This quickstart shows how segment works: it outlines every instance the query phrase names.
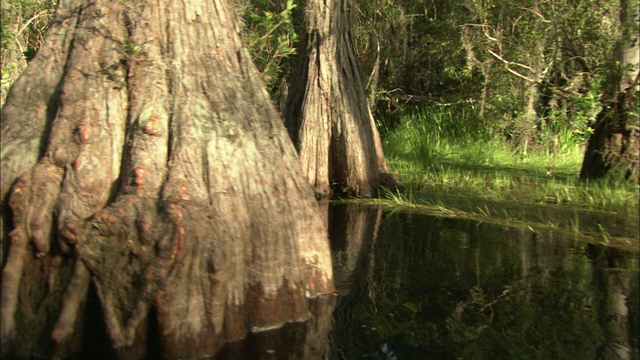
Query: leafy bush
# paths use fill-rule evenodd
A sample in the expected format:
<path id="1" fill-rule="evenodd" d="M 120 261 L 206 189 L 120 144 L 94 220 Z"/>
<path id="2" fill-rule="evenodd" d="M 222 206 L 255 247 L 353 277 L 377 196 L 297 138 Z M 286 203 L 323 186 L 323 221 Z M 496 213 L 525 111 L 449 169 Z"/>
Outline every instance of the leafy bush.
<path id="1" fill-rule="evenodd" d="M 57 0 L 13 0 L 2 2 L 0 56 L 2 73 L 0 91 L 0 107 L 3 103 L 9 88 L 24 69 L 44 42 L 45 33 L 53 16 Z"/>
<path id="2" fill-rule="evenodd" d="M 256 0 L 251 2 L 252 10 L 245 12 L 244 17 L 245 24 L 244 31 L 244 37 L 254 62 L 262 74 L 262 78 L 269 91 L 273 93 L 274 88 L 279 82 L 284 66 L 283 61 L 295 53 L 294 44 L 299 40 L 295 30 L 293 13 L 297 6 L 293 0 L 288 0 L 279 6 L 269 1 Z"/>

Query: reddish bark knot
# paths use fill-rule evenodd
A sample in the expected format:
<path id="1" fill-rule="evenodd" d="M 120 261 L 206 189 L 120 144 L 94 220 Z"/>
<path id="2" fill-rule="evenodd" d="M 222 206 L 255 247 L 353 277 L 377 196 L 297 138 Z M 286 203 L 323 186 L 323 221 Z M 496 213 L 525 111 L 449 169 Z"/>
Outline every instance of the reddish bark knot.
<path id="1" fill-rule="evenodd" d="M 93 219 L 97 221 L 100 221 L 106 223 L 115 223 L 118 219 L 119 218 L 115 216 L 108 213 L 99 212 L 101 213 L 96 213 L 93 215 Z"/>
<path id="2" fill-rule="evenodd" d="M 78 157 L 74 162 L 73 166 L 76 171 L 78 171 L 82 165 L 82 161 L 80 157 Z"/>
<path id="3" fill-rule="evenodd" d="M 145 166 L 143 165 L 138 165 L 140 166 L 136 167 L 134 171 L 135 175 L 135 182 L 137 186 L 138 190 L 140 190 L 144 184 L 145 180 Z"/>
<path id="4" fill-rule="evenodd" d="M 158 136 L 160 132 L 158 128 L 160 119 L 158 116 L 152 116 L 147 122 L 144 128 L 145 133 L 149 134 L 150 135 Z"/>
<path id="5" fill-rule="evenodd" d="M 135 171 L 136 178 L 144 178 L 145 168 L 145 166 L 143 165 L 139 165 L 139 166 L 135 168 L 134 173 Z"/>
<path id="6" fill-rule="evenodd" d="M 81 142 L 87 144 L 90 138 L 90 133 L 87 125 L 85 124 L 80 124 L 78 127 L 78 131 Z"/>
<path id="7" fill-rule="evenodd" d="M 52 333 L 51 337 L 54 342 L 60 342 L 63 338 L 64 337 L 62 329 L 55 329 Z"/>
<path id="8" fill-rule="evenodd" d="M 167 301 L 168 299 L 168 295 L 165 293 L 158 292 L 155 299 L 156 305 L 159 309 L 163 309 L 163 303 Z"/>
<path id="9" fill-rule="evenodd" d="M 178 186 L 178 190 L 180 199 L 184 200 L 188 200 L 190 199 L 190 195 L 189 194 L 187 191 L 187 185 L 183 183 Z"/>
<path id="10" fill-rule="evenodd" d="M 14 188 L 12 189 L 10 198 L 9 199 L 9 206 L 14 210 L 18 210 L 22 206 L 26 196 L 25 191 L 28 191 L 28 185 L 25 180 L 20 179 Z"/>
<path id="11" fill-rule="evenodd" d="M 177 222 L 181 222 L 183 217 L 182 208 L 179 204 L 173 204 L 169 207 L 168 211 L 173 221 Z"/>
<path id="12" fill-rule="evenodd" d="M 77 241 L 77 237 L 75 231 L 70 226 L 66 226 L 63 231 L 62 234 L 69 242 L 74 243 Z"/>
<path id="13" fill-rule="evenodd" d="M 139 219 L 139 229 L 140 233 L 145 234 L 149 232 L 150 228 L 150 224 L 146 216 L 144 215 L 142 215 Z"/>

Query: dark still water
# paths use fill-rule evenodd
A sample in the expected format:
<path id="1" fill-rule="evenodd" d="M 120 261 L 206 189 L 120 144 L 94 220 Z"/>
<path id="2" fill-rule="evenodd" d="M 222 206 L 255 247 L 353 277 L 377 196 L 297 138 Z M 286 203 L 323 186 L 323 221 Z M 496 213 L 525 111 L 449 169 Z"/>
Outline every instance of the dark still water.
<path id="1" fill-rule="evenodd" d="M 552 233 L 540 234 L 493 225 L 413 214 L 385 212 L 373 207 L 337 205 L 330 209 L 331 237 L 338 299 L 333 314 L 333 324 L 329 334 L 329 359 L 639 359 L 639 270 L 638 254 L 597 247 L 556 236 Z"/>
<path id="2" fill-rule="evenodd" d="M 329 224 L 337 295 L 318 296 L 310 303 L 310 317 L 269 331 L 249 333 L 245 340 L 225 344 L 214 360 L 282 360 L 286 359 L 335 360 L 379 359 L 390 360 L 461 359 L 571 359 L 639 359 L 639 253 L 604 248 L 561 237 L 552 232 L 540 233 L 475 222 L 388 211 L 377 207 L 333 205 L 329 208 Z M 74 359 L 116 359 L 105 330 L 104 313 L 92 286 L 88 300 L 83 337 L 76 339 L 83 345 L 81 354 Z M 159 340 L 162 335 L 157 313 L 152 313 L 146 326 L 150 337 L 134 352 L 120 351 L 123 359 L 168 359 Z M 53 358 L 45 353 L 50 339 L 22 332 L 17 337 L 24 346 L 16 347 L 16 354 L 34 354 L 33 350 L 44 349 L 37 358 Z M 48 315 L 49 303 L 42 301 L 36 314 L 29 303 L 23 306 L 24 319 L 37 328 L 46 324 L 38 314 Z M 4 359 L 31 359 L 35 357 L 2 357 Z"/>

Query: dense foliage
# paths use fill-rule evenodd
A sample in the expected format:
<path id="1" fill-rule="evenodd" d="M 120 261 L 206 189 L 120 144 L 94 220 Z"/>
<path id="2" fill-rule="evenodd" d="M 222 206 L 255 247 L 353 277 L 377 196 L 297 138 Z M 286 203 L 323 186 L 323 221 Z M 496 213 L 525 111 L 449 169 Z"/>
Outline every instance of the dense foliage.
<path id="1" fill-rule="evenodd" d="M 618 1 L 553 1 L 526 0 L 516 2 L 499 0 L 458 2 L 425 0 L 417 1 L 391 0 L 360 1 L 359 54 L 369 78 L 369 86 L 377 85 L 373 96 L 380 112 L 388 114 L 390 110 L 400 114 L 415 106 L 439 107 L 464 104 L 475 112 L 488 137 L 499 136 L 526 153 L 531 144 L 547 147 L 581 144 L 590 133 L 589 128 L 601 108 L 602 82 L 619 28 L 615 26 L 618 9 Z M 381 116 L 396 121 L 399 117 Z"/>
<path id="2" fill-rule="evenodd" d="M 382 132 L 396 127 L 405 115 L 426 109 L 435 113 L 445 108 L 446 113 L 460 111 L 465 114 L 456 118 L 475 123 L 453 123 L 447 130 L 463 133 L 471 126 L 477 139 L 500 138 L 515 149 L 525 153 L 532 149 L 558 152 L 582 144 L 592 131 L 591 126 L 601 109 L 606 76 L 620 31 L 617 21 L 620 1 L 570 0 L 556 1 L 532 0 L 511 1 L 505 0 L 462 1 L 410 0 L 357 0 L 356 49 L 372 107 Z M 293 69 L 289 60 L 295 52 L 302 21 L 302 0 L 238 0 L 244 28 L 244 37 L 267 86 L 275 99 L 281 99 L 287 84 L 283 80 Z M 2 34 L 2 100 L 8 87 L 41 44 L 55 1 L 50 0 L 3 1 Z"/>
<path id="3" fill-rule="evenodd" d="M 276 5 L 272 1 L 259 0 L 253 0 L 244 11 L 243 15 L 244 25 L 244 37 L 247 45 L 251 50 L 254 62 L 260 71 L 267 88 L 273 93 L 279 91 L 276 87 L 286 67 L 286 59 L 296 53 L 294 45 L 298 40 L 298 36 L 295 30 L 293 14 L 297 6 L 293 0 L 284 0 Z"/>
<path id="4" fill-rule="evenodd" d="M 43 43 L 46 30 L 52 17 L 56 3 L 56 0 L 13 0 L 9 1 L 3 0 L 2 4 L 0 56 L 2 72 L 0 94 L 0 107 L 4 102 L 7 92 L 13 82 L 25 68 L 28 60 L 32 58 Z"/>

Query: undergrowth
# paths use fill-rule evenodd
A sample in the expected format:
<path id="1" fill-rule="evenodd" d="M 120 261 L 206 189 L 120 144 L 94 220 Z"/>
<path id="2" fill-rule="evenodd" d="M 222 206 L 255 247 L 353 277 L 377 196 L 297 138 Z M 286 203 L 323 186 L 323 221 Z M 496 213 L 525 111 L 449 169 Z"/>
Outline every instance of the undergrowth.
<path id="1" fill-rule="evenodd" d="M 525 153 L 516 151 L 502 138 L 481 132 L 477 119 L 462 119 L 452 111 L 421 111 L 406 118 L 394 129 L 386 133 L 383 138 L 384 150 L 390 169 L 405 186 L 405 191 L 398 193 L 385 191 L 380 201 L 389 206 L 400 206 L 439 215 L 469 218 L 532 228 L 550 228 L 587 238 L 592 237 L 605 244 L 616 238 L 635 247 L 638 243 L 638 185 L 627 180 L 608 178 L 590 182 L 580 181 L 579 175 L 584 149 L 581 142 L 571 139 L 549 146 L 539 146 Z"/>

